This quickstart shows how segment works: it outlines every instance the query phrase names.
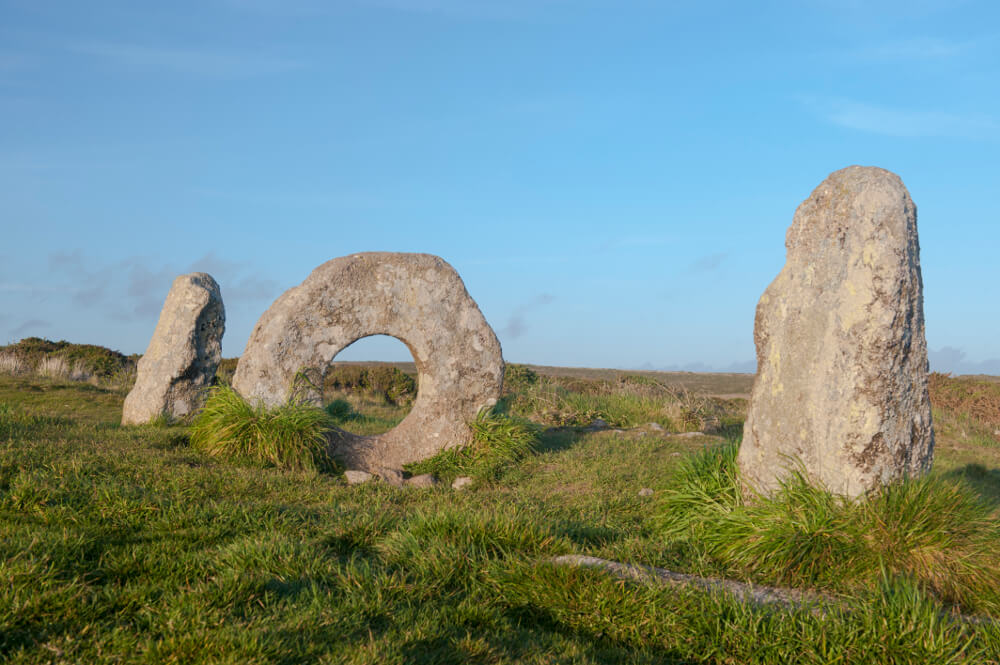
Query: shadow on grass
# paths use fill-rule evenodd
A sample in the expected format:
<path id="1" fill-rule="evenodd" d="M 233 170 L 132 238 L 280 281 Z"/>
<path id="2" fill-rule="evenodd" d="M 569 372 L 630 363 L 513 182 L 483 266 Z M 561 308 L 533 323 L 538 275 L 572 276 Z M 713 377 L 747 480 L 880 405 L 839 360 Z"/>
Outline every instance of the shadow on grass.
<path id="1" fill-rule="evenodd" d="M 511 624 L 518 625 L 530 625 L 533 631 L 565 636 L 585 646 L 588 657 L 595 663 L 634 663 L 638 665 L 674 665 L 691 662 L 674 649 L 668 648 L 650 650 L 630 644 L 628 640 L 615 638 L 598 629 L 594 630 L 579 626 L 567 625 L 563 618 L 549 609 L 532 604 L 518 604 L 506 609 L 504 613 Z"/>
<path id="2" fill-rule="evenodd" d="M 974 489 L 986 503 L 995 509 L 1000 508 L 1000 469 L 996 468 L 989 469 L 979 463 L 972 463 L 946 472 L 943 477 L 952 480 L 958 480 L 964 482 Z"/>
<path id="3" fill-rule="evenodd" d="M 570 428 L 554 427 L 543 430 L 539 435 L 536 449 L 539 453 L 554 452 L 565 450 L 573 446 L 583 437 L 584 433 Z"/>
<path id="4" fill-rule="evenodd" d="M 583 547 L 601 547 L 622 540 L 625 535 L 621 530 L 599 525 L 588 524 L 581 522 L 566 522 L 553 529 L 553 533 L 567 538 L 577 545 Z"/>

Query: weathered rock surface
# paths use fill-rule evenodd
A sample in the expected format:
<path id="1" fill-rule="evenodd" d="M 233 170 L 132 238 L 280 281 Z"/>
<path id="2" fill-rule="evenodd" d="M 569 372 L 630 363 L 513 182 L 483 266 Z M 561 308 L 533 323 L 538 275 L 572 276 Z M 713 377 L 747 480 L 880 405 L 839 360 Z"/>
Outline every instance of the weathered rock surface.
<path id="1" fill-rule="evenodd" d="M 431 456 L 444 449 L 465 445 L 472 438 L 468 424 L 482 408 L 494 405 L 500 395 L 504 366 L 499 342 L 454 269 L 442 259 L 433 255 L 379 252 L 357 254 L 334 259 L 316 268 L 302 284 L 283 293 L 258 321 L 235 373 L 233 387 L 247 399 L 272 406 L 286 401 L 296 378 L 302 371 L 316 386 L 334 357 L 343 349 L 362 337 L 380 334 L 396 337 L 405 343 L 414 357 L 419 376 L 417 398 L 408 416 L 394 429 L 378 436 L 361 436 L 339 431 L 331 440 L 331 453 L 352 468 L 366 470 L 385 476 L 385 472 Z M 308 399 L 319 399 L 308 387 L 301 393 Z"/>
<path id="2" fill-rule="evenodd" d="M 451 485 L 452 489 L 457 490 L 463 490 L 468 487 L 474 484 L 474 478 L 467 476 L 460 476 L 455 478 Z"/>
<path id="3" fill-rule="evenodd" d="M 934 441 L 927 383 L 928 367 L 915 206 L 899 177 L 883 169 L 853 166 L 831 174 L 799 207 L 786 236 L 787 258 L 785 266 L 760 299 L 756 312 L 755 333 L 758 368 L 738 459 L 742 477 L 750 490 L 771 493 L 791 468 L 799 468 L 812 480 L 837 493 L 854 497 L 898 477 L 923 473 L 931 467 Z"/>
<path id="4" fill-rule="evenodd" d="M 374 480 L 376 476 L 365 471 L 355 470 L 344 470 L 344 481 L 349 485 L 356 485 L 365 483 Z"/>
<path id="5" fill-rule="evenodd" d="M 435 476 L 431 474 L 418 474 L 420 475 L 413 476 L 405 480 L 404 482 L 406 486 L 418 488 L 428 488 L 433 487 L 439 484 L 439 482 Z"/>
<path id="6" fill-rule="evenodd" d="M 144 424 L 163 414 L 169 418 L 180 418 L 195 412 L 203 405 L 206 388 L 210 385 L 221 359 L 221 341 L 225 326 L 225 313 L 219 286 L 211 276 L 205 273 L 191 273 L 176 277 L 168 294 L 148 348 L 138 363 L 136 383 L 124 401 L 122 424 Z"/>

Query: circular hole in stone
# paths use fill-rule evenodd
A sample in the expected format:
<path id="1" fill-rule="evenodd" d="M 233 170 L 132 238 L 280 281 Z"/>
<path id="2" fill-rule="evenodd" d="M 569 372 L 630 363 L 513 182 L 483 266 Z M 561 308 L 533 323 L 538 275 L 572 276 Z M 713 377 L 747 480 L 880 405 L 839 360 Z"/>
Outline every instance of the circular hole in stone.
<path id="1" fill-rule="evenodd" d="M 398 339 L 387 335 L 373 335 L 356 341 L 341 351 L 328 366 L 323 382 L 323 400 L 327 410 L 335 419 L 339 428 L 355 434 L 371 435 L 384 433 L 399 424 L 411 410 L 417 396 L 418 386 L 418 375 L 413 357 L 406 345 Z"/>

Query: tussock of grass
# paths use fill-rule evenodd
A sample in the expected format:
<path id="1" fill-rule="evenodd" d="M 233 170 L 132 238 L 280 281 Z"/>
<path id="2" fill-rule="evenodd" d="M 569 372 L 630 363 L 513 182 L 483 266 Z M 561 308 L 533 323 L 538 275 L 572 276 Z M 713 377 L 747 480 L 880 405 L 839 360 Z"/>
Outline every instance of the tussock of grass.
<path id="1" fill-rule="evenodd" d="M 59 419 L 50 417 L 33 415 L 4 402 L 0 402 L 0 441 L 18 439 L 35 433 L 41 428 L 47 425 L 58 424 Z"/>
<path id="2" fill-rule="evenodd" d="M 196 418 L 191 429 L 191 443 L 193 447 L 213 456 L 234 458 L 289 469 L 312 471 L 334 471 L 334 464 L 326 451 L 326 435 L 332 426 L 330 416 L 323 410 L 309 404 L 293 402 L 274 408 L 251 405 L 230 387 L 222 386 L 212 390 L 201 413 Z"/>
<path id="3" fill-rule="evenodd" d="M 448 588 L 468 588 L 481 579 L 486 565 L 491 561 L 555 555 L 568 552 L 569 542 L 545 529 L 530 512 L 510 506 L 495 506 L 488 510 L 473 512 L 456 508 L 439 508 L 431 512 L 421 512 L 408 519 L 405 527 L 381 541 L 377 549 L 386 561 L 407 567 L 408 571 L 418 579 L 423 593 L 432 595 Z"/>
<path id="4" fill-rule="evenodd" d="M 470 425 L 473 433 L 472 441 L 463 448 L 445 450 L 426 460 L 407 466 L 407 470 L 415 474 L 432 473 L 445 480 L 450 480 L 462 475 L 486 479 L 495 478 L 507 467 L 534 453 L 538 442 L 538 428 L 528 423 L 484 408 Z"/>
<path id="5" fill-rule="evenodd" d="M 749 577 L 761 583 L 821 589 L 844 593 L 875 590 L 883 575 L 910 579 L 944 603 L 955 604 L 971 612 L 1000 613 L 1000 529 L 990 510 L 967 487 L 932 476 L 895 483 L 855 502 L 809 485 L 801 475 L 793 475 L 774 496 L 744 503 L 739 488 L 735 445 L 706 450 L 685 461 L 678 469 L 674 484 L 664 492 L 658 507 L 657 526 L 666 537 L 686 547 L 725 574 Z"/>

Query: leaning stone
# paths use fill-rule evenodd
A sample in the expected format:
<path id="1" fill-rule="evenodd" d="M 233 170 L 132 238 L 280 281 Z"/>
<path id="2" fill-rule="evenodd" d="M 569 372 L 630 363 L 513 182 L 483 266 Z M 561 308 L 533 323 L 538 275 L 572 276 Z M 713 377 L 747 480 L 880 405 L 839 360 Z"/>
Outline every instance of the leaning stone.
<path id="1" fill-rule="evenodd" d="M 192 273 L 176 277 L 168 294 L 148 348 L 138 363 L 136 383 L 124 401 L 122 424 L 145 424 L 162 415 L 170 419 L 182 418 L 200 409 L 205 400 L 205 389 L 209 387 L 221 359 L 221 341 L 225 326 L 225 313 L 219 286 L 211 276 L 205 273 Z"/>
<path id="2" fill-rule="evenodd" d="M 332 260 L 316 268 L 304 282 L 281 295 L 257 322 L 234 376 L 233 387 L 248 400 L 272 407 L 286 401 L 298 376 L 300 396 L 319 402 L 318 387 L 329 364 L 340 351 L 362 337 L 381 334 L 397 337 L 407 345 L 414 358 L 419 376 L 418 396 L 408 416 L 397 427 L 381 435 L 364 436 L 339 433 L 330 440 L 331 453 L 350 467 L 375 472 L 383 468 L 401 469 L 403 465 L 430 457 L 442 450 L 466 445 L 473 437 L 469 425 L 482 409 L 493 406 L 499 398 L 504 368 L 499 342 L 454 269 L 441 258 L 427 254 L 361 253 Z"/>
<path id="3" fill-rule="evenodd" d="M 464 476 L 456 477 L 451 486 L 455 490 L 462 490 L 470 486 L 474 483 L 474 479 L 472 477 Z"/>
<path id="4" fill-rule="evenodd" d="M 376 476 L 365 471 L 357 470 L 346 470 L 343 475 L 345 480 L 348 485 L 358 485 L 373 480 Z"/>
<path id="5" fill-rule="evenodd" d="M 433 487 L 438 484 L 438 480 L 431 474 L 421 474 L 409 478 L 404 481 L 405 485 L 410 487 L 423 488 Z"/>
<path id="6" fill-rule="evenodd" d="M 831 174 L 798 208 L 786 238 L 787 260 L 783 269 L 761 298 L 756 311 L 755 334 L 758 366 L 738 459 L 742 477 L 749 491 L 772 493 L 792 470 L 801 470 L 809 480 L 834 492 L 853 497 L 900 477 L 921 474 L 931 469 L 934 441 L 927 381 L 928 367 L 915 206 L 899 177 L 883 169 L 853 166 Z"/>

